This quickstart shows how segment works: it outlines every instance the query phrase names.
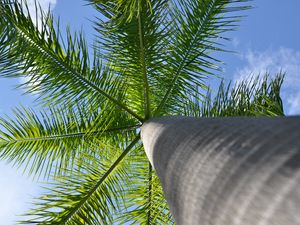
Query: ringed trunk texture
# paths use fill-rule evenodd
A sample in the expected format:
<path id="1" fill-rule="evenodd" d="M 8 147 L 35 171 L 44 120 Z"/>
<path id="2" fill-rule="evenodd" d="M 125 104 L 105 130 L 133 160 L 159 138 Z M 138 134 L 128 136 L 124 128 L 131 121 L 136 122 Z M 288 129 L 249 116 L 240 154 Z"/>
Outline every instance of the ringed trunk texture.
<path id="1" fill-rule="evenodd" d="M 281 117 L 277 118 L 255 117 L 200 118 L 178 117 L 163 117 L 148 121 L 142 127 L 142 138 L 147 155 L 161 180 L 164 192 L 177 225 L 300 225 L 300 117 Z"/>

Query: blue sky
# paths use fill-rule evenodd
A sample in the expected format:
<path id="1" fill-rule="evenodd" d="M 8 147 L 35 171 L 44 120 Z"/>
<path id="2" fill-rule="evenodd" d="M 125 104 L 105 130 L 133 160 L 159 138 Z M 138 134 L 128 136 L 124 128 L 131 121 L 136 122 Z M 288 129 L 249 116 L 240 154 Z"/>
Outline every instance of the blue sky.
<path id="1" fill-rule="evenodd" d="M 229 35 L 233 41 L 226 43 L 227 49 L 233 50 L 237 52 L 236 54 L 224 54 L 218 53 L 217 57 L 225 62 L 223 77 L 227 80 L 238 80 L 252 74 L 258 74 L 267 71 L 273 74 L 282 70 L 287 72 L 282 92 L 285 108 L 285 112 L 290 115 L 295 114 L 300 114 L 300 33 L 299 25 L 300 15 L 298 11 L 300 8 L 300 0 L 277 1 L 271 0 L 253 0 L 255 8 L 245 13 L 248 15 L 240 24 L 238 31 L 233 32 Z M 16 214 L 21 214 L 29 208 L 29 203 L 33 196 L 37 196 L 41 191 L 40 184 L 25 176 L 22 176 L 22 171 L 11 167 L 4 162 L 0 162 L 0 225 L 12 225 L 16 219 Z M 80 0 L 41 0 L 39 1 L 45 9 L 50 2 L 55 15 L 60 17 L 64 24 L 70 24 L 73 29 L 79 29 L 83 28 L 88 35 L 92 33 L 91 22 L 87 19 L 92 19 L 96 12 L 88 6 L 83 6 L 87 2 Z M 0 116 L 6 114 L 10 115 L 11 108 L 20 105 L 32 105 L 33 100 L 33 96 L 25 96 L 19 91 L 14 89 L 15 85 L 19 83 L 19 80 L 10 80 L 1 78 L 0 83 Z M 89 40 L 93 37 L 90 35 Z"/>

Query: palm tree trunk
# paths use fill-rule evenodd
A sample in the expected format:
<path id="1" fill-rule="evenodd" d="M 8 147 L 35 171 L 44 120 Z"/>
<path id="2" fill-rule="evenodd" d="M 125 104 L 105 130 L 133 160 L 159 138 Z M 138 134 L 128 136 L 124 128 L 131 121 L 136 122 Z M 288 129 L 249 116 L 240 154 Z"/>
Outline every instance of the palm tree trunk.
<path id="1" fill-rule="evenodd" d="M 264 117 L 256 118 L 252 117 L 224 118 L 202 118 L 198 119 L 185 117 L 164 117 L 153 119 L 144 124 L 142 128 L 142 138 L 147 155 L 161 180 L 164 192 L 177 225 L 264 225 L 268 224 L 277 225 L 289 225 L 300 224 L 300 117 L 268 118 Z"/>

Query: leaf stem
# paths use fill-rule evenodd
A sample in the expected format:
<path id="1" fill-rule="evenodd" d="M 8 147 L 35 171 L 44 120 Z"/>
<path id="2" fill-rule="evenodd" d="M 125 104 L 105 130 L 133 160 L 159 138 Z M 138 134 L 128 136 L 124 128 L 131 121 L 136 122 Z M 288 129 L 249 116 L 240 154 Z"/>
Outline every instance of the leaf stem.
<path id="1" fill-rule="evenodd" d="M 149 167 L 149 184 L 148 189 L 149 195 L 148 193 L 149 203 L 148 219 L 147 225 L 148 223 L 149 225 L 152 224 L 151 210 L 152 196 L 152 176 L 153 178 L 152 169 L 153 171 L 151 163 L 149 161 L 148 169 Z"/>
<path id="2" fill-rule="evenodd" d="M 144 83 L 144 88 L 143 86 L 144 92 L 144 104 L 145 116 L 145 120 L 149 119 L 150 117 L 150 105 L 149 88 L 149 84 L 147 74 L 147 70 L 145 60 L 145 55 L 144 36 L 143 32 L 142 23 L 141 12 L 138 16 L 138 25 L 139 33 L 140 51 L 140 61 L 142 68 L 143 77 Z"/>
<path id="3" fill-rule="evenodd" d="M 72 75 L 83 83 L 88 85 L 93 89 L 101 94 L 111 101 L 119 107 L 127 112 L 142 123 L 145 120 L 143 118 L 130 109 L 124 104 L 94 84 L 90 81 L 86 79 L 83 75 L 79 73 L 71 67 L 64 62 L 62 61 L 58 58 L 48 49 L 43 46 L 39 45 L 31 36 L 31 35 L 27 33 L 27 31 L 22 29 L 14 20 L 15 19 L 11 19 L 11 15 L 6 12 L 3 12 L 7 14 L 6 18 L 10 18 L 10 22 L 19 34 L 20 37 L 24 39 L 24 41 L 25 41 L 30 44 L 43 54 L 49 58 L 62 69 L 67 72 L 66 73 L 70 75 Z"/>
<path id="4" fill-rule="evenodd" d="M 183 57 L 183 59 L 180 63 L 171 82 L 170 86 L 163 97 L 162 101 L 159 104 L 154 113 L 154 115 L 157 115 L 163 107 L 167 101 L 179 77 L 181 72 L 184 68 L 188 62 L 189 56 L 195 43 L 196 42 L 199 35 L 205 27 L 212 11 L 214 10 L 216 1 L 213 1 L 205 12 L 205 13 L 203 16 L 203 20 L 200 24 L 200 25 L 197 29 L 196 33 L 191 37 L 191 40 L 188 48 Z"/>
<path id="5" fill-rule="evenodd" d="M 33 138 L 27 138 L 19 139 L 11 141 L 3 141 L 4 139 L 1 141 L 0 140 L 0 144 L 3 143 L 12 143 L 21 142 L 38 141 L 55 140 L 60 139 L 76 137 L 81 137 L 89 134 L 94 135 L 100 134 L 103 133 L 112 132 L 131 129 L 139 127 L 141 125 L 134 125 L 132 126 L 122 127 L 105 129 L 103 130 L 91 132 L 81 132 L 65 134 L 48 136 L 45 136 Z"/>
<path id="6" fill-rule="evenodd" d="M 73 217 L 76 213 L 89 199 L 93 194 L 100 186 L 105 180 L 114 170 L 118 165 L 124 158 L 135 145 L 140 139 L 140 134 L 138 134 L 135 138 L 126 148 L 122 153 L 117 159 L 105 173 L 101 178 L 87 194 L 78 204 L 67 216 L 61 223 L 67 223 L 70 219 L 74 218 Z"/>

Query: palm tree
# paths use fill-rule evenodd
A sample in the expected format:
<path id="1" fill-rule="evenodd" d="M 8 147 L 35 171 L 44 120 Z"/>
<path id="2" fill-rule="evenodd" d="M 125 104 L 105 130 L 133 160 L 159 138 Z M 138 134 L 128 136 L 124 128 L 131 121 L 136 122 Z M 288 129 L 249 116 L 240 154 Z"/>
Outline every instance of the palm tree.
<path id="1" fill-rule="evenodd" d="M 279 94 L 283 76 L 279 75 L 273 80 L 266 76 L 264 80 L 254 79 L 250 82 L 241 83 L 232 89 L 222 83 L 216 97 L 212 98 L 212 92 L 208 90 L 206 79 L 219 69 L 220 62 L 212 56 L 211 52 L 224 51 L 219 41 L 225 39 L 224 33 L 235 29 L 240 18 L 238 12 L 249 8 L 245 0 L 95 0 L 89 3 L 99 11 L 99 17 L 95 19 L 94 26 L 98 34 L 91 48 L 87 43 L 82 33 L 71 33 L 68 28 L 64 36 L 60 28 L 59 21 L 55 21 L 50 12 L 42 14 L 41 19 L 32 18 L 26 9 L 16 1 L 0 0 L 0 66 L 2 76 L 24 78 L 24 83 L 19 86 L 27 92 L 37 96 L 40 112 L 22 107 L 14 110 L 15 118 L 1 119 L 0 158 L 12 162 L 15 166 L 24 165 L 28 173 L 35 178 L 42 176 L 51 181 L 47 189 L 47 193 L 39 198 L 23 223 L 62 224 L 174 224 L 157 175 L 146 157 L 140 137 L 140 127 L 151 118 L 169 115 L 182 115 L 195 117 L 245 115 L 284 115 Z"/>

